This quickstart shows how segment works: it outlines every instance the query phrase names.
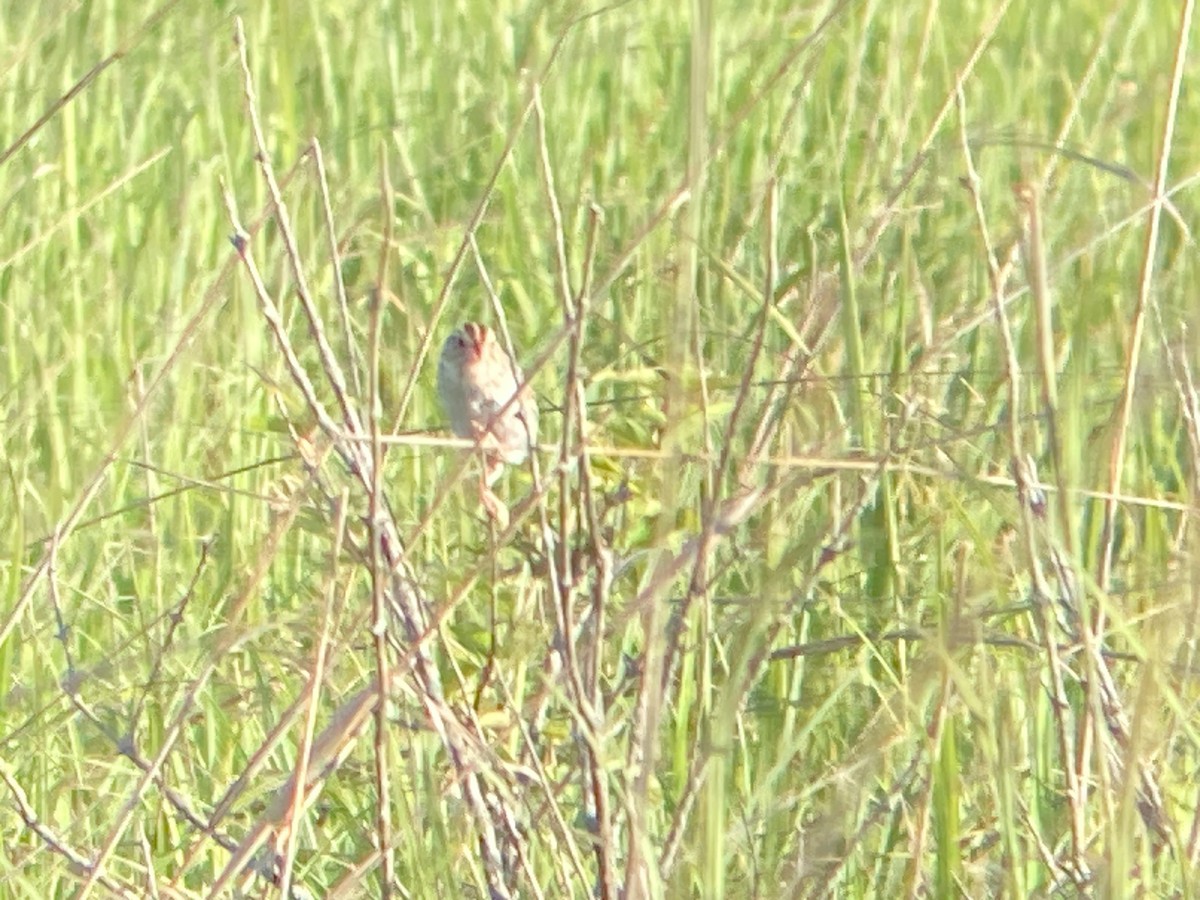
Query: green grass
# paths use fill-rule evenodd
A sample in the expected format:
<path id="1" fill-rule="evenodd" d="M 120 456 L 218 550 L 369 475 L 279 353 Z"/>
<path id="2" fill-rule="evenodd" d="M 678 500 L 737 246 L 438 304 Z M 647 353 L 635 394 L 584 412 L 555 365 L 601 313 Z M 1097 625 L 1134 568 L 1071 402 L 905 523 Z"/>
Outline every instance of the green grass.
<path id="1" fill-rule="evenodd" d="M 1200 171 L 1194 57 L 1184 57 L 1181 107 L 1169 113 L 1181 24 L 1172 7 L 1147 3 L 792 4 L 275 2 L 149 5 L 112 0 L 0 11 L 0 324 L 7 550 L 0 624 L 2 897 L 113 896 L 279 895 L 279 888 L 231 861 L 239 844 L 261 834 L 293 887 L 315 896 L 382 896 L 443 897 L 559 897 L 1194 896 L 1196 889 L 1195 489 L 1197 466 L 1195 178 Z M 499 485 L 515 514 L 508 534 L 493 531 L 473 499 L 473 462 L 429 440 L 444 428 L 433 385 L 438 346 L 457 321 L 497 322 L 497 302 L 543 405 L 538 472 L 510 470 Z M 367 445 L 346 440 L 339 398 L 370 420 L 376 375 L 381 426 L 418 437 L 389 447 L 379 479 L 408 569 L 372 578 L 369 484 L 344 462 Z M 256 148 L 234 29 L 239 13 L 268 152 L 320 323 L 347 381 L 336 389 L 308 322 Z M 338 428 L 322 434 L 230 238 L 227 189 L 288 343 Z M 374 604 L 416 597 L 426 606 L 425 670 L 393 609 L 390 651 L 373 636 Z M 304 811 L 283 806 L 306 747 L 325 740 L 339 751 L 312 764 Z M 1170 199 L 1155 242 L 1147 241 L 1156 167 L 1167 152 Z M 354 699 L 376 697 L 383 663 L 387 698 L 344 726 Z M 560 414 L 578 386 L 588 425 Z M 1037 230 L 1016 186 L 1035 188 Z"/>

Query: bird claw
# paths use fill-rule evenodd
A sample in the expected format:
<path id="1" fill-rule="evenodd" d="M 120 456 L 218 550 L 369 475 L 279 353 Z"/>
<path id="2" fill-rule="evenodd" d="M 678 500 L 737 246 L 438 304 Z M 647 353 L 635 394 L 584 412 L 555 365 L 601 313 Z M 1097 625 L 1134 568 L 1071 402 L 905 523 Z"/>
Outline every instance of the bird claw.
<path id="1" fill-rule="evenodd" d="M 497 525 L 500 530 L 506 529 L 510 519 L 508 508 L 492 490 L 485 483 L 481 481 L 480 500 L 487 514 Z"/>

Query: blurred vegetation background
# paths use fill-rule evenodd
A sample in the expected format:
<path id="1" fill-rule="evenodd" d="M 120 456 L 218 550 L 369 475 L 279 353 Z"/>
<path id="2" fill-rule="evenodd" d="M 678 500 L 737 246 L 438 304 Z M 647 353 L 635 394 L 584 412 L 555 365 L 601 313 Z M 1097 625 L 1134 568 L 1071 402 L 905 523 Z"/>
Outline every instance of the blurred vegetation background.
<path id="1" fill-rule="evenodd" d="M 1195 482 L 1200 455 L 1200 399 L 1195 391 L 1197 130 L 1190 2 L 722 2 L 165 2 L 62 0 L 0 9 L 0 320 L 6 558 L 0 648 L 0 894 L 17 897 L 160 896 L 662 897 L 1192 895 L 1200 844 L 1197 810 Z M 509 472 L 500 484 L 514 521 L 502 531 L 483 518 L 470 489 L 473 462 L 445 443 L 433 382 L 437 349 L 454 325 L 472 318 L 505 327 L 540 399 L 544 434 L 536 468 Z M 399 438 L 365 461 L 342 404 Z M 392 614 L 412 597 L 426 617 L 419 640 Z M 380 568 L 381 521 L 405 564 Z M 279 178 L 287 219 L 273 205 L 265 169 Z M 347 376 L 338 386 L 313 321 Z M 314 402 L 333 409 L 338 428 L 321 427 Z"/>

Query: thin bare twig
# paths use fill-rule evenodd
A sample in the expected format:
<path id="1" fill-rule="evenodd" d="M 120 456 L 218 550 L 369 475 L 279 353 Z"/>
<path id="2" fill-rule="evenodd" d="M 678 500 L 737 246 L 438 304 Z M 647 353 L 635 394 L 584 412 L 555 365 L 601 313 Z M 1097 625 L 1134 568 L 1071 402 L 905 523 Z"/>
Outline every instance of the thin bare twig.
<path id="1" fill-rule="evenodd" d="M 342 544 L 346 534 L 349 507 L 344 493 L 333 528 L 333 544 L 330 556 L 332 573 L 326 584 L 324 609 L 320 620 L 321 626 L 308 683 L 305 719 L 293 781 L 294 788 L 291 803 L 285 819 L 286 837 L 281 855 L 280 896 L 285 898 L 292 897 L 291 887 L 301 821 L 306 805 L 305 789 L 308 784 L 308 767 L 314 741 L 322 687 L 328 662 L 335 600 L 341 580 L 337 575 L 340 568 Z"/>
<path id="2" fill-rule="evenodd" d="M 1164 197 L 1167 192 L 1167 183 L 1179 102 L 1186 65 L 1195 0 L 1184 0 L 1181 7 L 1174 62 L 1159 148 L 1153 187 L 1153 199 L 1148 213 L 1138 289 L 1126 351 L 1126 373 L 1110 449 L 1109 470 L 1109 494 L 1118 494 L 1122 486 L 1126 446 L 1140 361 L 1146 314 L 1152 299 L 1152 290 Z M 1105 504 L 1101 540 L 1102 553 L 1097 579 L 1101 590 L 1109 590 L 1116 542 L 1116 505 L 1110 502 Z"/>
<path id="3" fill-rule="evenodd" d="M 383 446 L 381 442 L 380 349 L 381 338 L 382 290 L 376 290 L 372 298 L 368 336 L 368 358 L 367 363 L 370 447 L 372 461 L 369 491 L 370 563 L 372 605 L 371 633 L 375 652 L 376 684 L 380 698 L 387 698 L 390 681 L 388 654 L 389 611 L 386 596 L 389 577 L 382 551 L 384 545 L 383 520 L 386 513 L 382 482 Z M 392 845 L 389 735 L 390 731 L 386 702 L 379 702 L 375 709 L 375 732 L 376 826 L 379 849 L 382 861 L 380 895 L 385 900 L 390 900 L 395 874 L 395 855 Z M 390 223 L 392 207 L 390 187 L 387 182 L 386 166 L 381 165 L 382 194 Z M 378 280 L 380 287 L 386 284 L 386 262 L 388 254 L 384 253 Z"/>

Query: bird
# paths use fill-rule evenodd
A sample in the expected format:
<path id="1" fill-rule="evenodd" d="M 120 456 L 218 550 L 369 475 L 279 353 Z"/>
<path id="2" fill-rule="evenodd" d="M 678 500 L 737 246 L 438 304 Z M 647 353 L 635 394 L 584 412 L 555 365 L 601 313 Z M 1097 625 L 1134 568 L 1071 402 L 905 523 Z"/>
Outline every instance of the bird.
<path id="1" fill-rule="evenodd" d="M 537 441 L 538 412 L 535 400 L 520 368 L 498 341 L 493 330 L 478 322 L 467 322 L 450 334 L 443 345 L 438 365 L 437 386 L 440 400 L 454 434 L 461 438 L 478 442 L 483 459 L 480 487 L 480 499 L 489 515 L 505 528 L 508 520 L 507 510 L 491 490 L 506 465 L 521 465 Z"/>

